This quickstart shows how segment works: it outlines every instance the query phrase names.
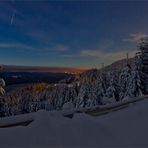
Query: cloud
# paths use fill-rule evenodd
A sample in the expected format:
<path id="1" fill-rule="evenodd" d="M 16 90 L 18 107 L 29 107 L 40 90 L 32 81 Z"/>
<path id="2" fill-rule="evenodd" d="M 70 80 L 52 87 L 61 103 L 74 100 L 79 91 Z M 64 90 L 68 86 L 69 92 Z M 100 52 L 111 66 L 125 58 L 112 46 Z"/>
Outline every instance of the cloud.
<path id="1" fill-rule="evenodd" d="M 79 53 L 75 54 L 63 54 L 60 56 L 67 58 L 76 58 L 85 59 L 85 57 L 88 61 L 88 59 L 96 61 L 97 60 L 99 61 L 97 62 L 102 62 L 108 64 L 112 63 L 112 62 L 126 58 L 126 54 L 128 53 L 130 58 L 131 57 L 134 57 L 136 52 L 138 51 L 134 50 L 131 51 L 127 50 L 119 50 L 115 52 L 106 52 L 99 50 L 94 50 L 89 49 L 85 50 L 81 50 Z"/>
<path id="2" fill-rule="evenodd" d="M 27 49 L 31 50 L 34 49 L 34 48 L 28 45 L 23 44 L 19 43 L 0 43 L 0 48 L 10 48 L 14 49 L 12 48 L 21 49 Z"/>
<path id="3" fill-rule="evenodd" d="M 101 62 L 108 64 L 113 62 L 119 60 L 126 58 L 126 54 L 129 53 L 129 57 L 134 57 L 134 56 L 136 52 L 136 50 L 130 51 L 126 50 L 122 50 L 115 52 L 105 52 L 97 50 L 83 50 L 80 52 L 80 56 L 85 57 L 89 57 L 94 58 L 100 61 Z"/>
<path id="4" fill-rule="evenodd" d="M 26 35 L 32 38 L 38 42 L 45 44 L 47 44 L 51 43 L 51 39 L 49 34 L 46 32 L 42 30 L 40 30 L 34 27 L 35 28 L 30 27 L 32 28 L 26 30 L 25 33 Z"/>
<path id="5" fill-rule="evenodd" d="M 0 48 L 16 48 L 17 50 L 17 48 L 21 49 L 25 49 L 36 50 L 34 49 L 38 50 L 38 49 L 46 51 L 61 51 L 62 52 L 70 50 L 69 49 L 69 47 L 64 45 L 58 44 L 50 48 L 40 48 L 38 47 L 36 48 L 32 46 L 26 44 L 20 43 L 0 43 Z"/>
<path id="6" fill-rule="evenodd" d="M 57 51 L 64 52 L 69 50 L 69 47 L 64 45 L 57 45 L 52 49 L 55 51 Z"/>
<path id="7" fill-rule="evenodd" d="M 35 30 L 33 29 L 26 33 L 28 36 L 32 38 L 36 41 L 42 44 L 44 44 L 42 45 L 46 47 L 44 48 L 43 49 L 43 50 L 48 52 L 49 51 L 55 51 L 64 52 L 69 51 L 70 47 L 69 49 L 69 46 L 62 44 L 57 43 L 53 43 L 51 38 L 49 34 L 46 32 L 42 30 Z"/>
<path id="8" fill-rule="evenodd" d="M 128 38 L 122 40 L 122 41 L 129 42 L 137 42 L 143 38 L 148 37 L 148 35 L 143 33 L 139 33 L 141 32 L 134 34 L 130 34 Z"/>
<path id="9" fill-rule="evenodd" d="M 73 54 L 62 54 L 60 55 L 61 57 L 70 58 L 79 57 L 81 55 Z"/>
<path id="10" fill-rule="evenodd" d="M 69 51 L 69 47 L 67 46 L 62 45 L 58 44 L 60 45 L 55 45 L 51 47 L 39 48 L 35 49 L 38 50 L 38 55 L 42 55 L 49 56 L 50 53 L 60 54 L 63 53 L 67 53 L 65 52 Z"/>
<path id="11" fill-rule="evenodd" d="M 95 49 L 80 49 L 78 53 L 70 54 L 71 53 L 67 54 L 68 53 L 64 54 L 61 54 L 62 57 L 69 58 L 71 58 L 84 59 L 81 61 L 85 60 L 83 61 L 88 60 L 86 61 L 93 60 L 90 62 L 98 62 L 96 61 L 103 63 L 101 62 L 108 64 L 109 64 L 117 60 L 120 60 L 126 58 L 126 54 L 128 53 L 130 58 L 131 57 L 134 57 L 136 52 L 138 52 L 134 49 L 131 49 L 130 51 L 129 47 L 122 47 L 126 49 L 119 49 L 115 46 L 114 41 L 106 40 L 108 41 L 105 41 L 101 42 L 97 48 Z"/>

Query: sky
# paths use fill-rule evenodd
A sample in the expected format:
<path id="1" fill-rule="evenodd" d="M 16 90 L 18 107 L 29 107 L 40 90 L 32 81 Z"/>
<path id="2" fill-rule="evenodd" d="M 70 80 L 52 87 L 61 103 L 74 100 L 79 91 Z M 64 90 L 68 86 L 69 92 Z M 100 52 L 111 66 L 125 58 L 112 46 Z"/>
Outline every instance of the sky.
<path id="1" fill-rule="evenodd" d="M 107 65 L 115 61 L 126 57 L 126 53 L 128 52 L 130 57 L 134 56 L 137 49 L 137 42 L 143 37 L 147 36 L 148 32 L 148 2 L 142 2 L 138 1 L 133 2 L 123 1 L 118 2 L 116 1 L 64 1 L 22 1 L 12 0 L 10 1 L 0 1 L 0 63 L 10 65 L 20 65 L 35 66 L 64 67 L 87 68 L 98 68 L 103 63 Z"/>

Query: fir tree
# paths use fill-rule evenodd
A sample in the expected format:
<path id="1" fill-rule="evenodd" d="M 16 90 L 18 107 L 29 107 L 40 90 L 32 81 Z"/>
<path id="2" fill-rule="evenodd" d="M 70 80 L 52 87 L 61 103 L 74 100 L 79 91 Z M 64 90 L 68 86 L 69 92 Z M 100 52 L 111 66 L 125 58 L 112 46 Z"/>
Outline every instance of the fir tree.
<path id="1" fill-rule="evenodd" d="M 118 79 L 118 73 L 115 71 L 113 71 L 109 73 L 110 77 L 110 86 L 107 88 L 105 96 L 109 98 L 113 98 L 113 100 L 119 101 L 119 90 L 118 81 L 119 77 Z"/>
<path id="2" fill-rule="evenodd" d="M 131 73 L 130 81 L 128 87 L 128 88 L 125 95 L 127 96 L 127 98 L 135 97 L 143 95 L 143 90 L 142 92 L 143 88 L 142 81 L 141 82 L 141 77 L 143 74 L 139 69 L 139 63 L 140 65 L 139 60 L 136 56 L 135 58 L 135 62 L 134 67 Z"/>
<path id="3" fill-rule="evenodd" d="M 119 99 L 121 100 L 126 97 L 127 92 L 129 88 L 128 88 L 130 84 L 129 85 L 131 77 L 131 72 L 132 70 L 130 65 L 128 63 L 123 69 L 120 75 L 119 80 L 120 91 L 119 95 Z"/>
<path id="4" fill-rule="evenodd" d="M 83 84 L 81 85 L 77 99 L 76 107 L 78 108 L 81 107 L 86 107 L 87 106 L 87 102 L 89 99 L 90 87 L 88 83 L 87 82 L 83 82 Z"/>
<path id="5" fill-rule="evenodd" d="M 140 88 L 142 92 L 143 95 L 148 94 L 148 82 L 147 84 L 148 80 L 148 38 L 144 38 L 144 40 L 143 38 L 139 44 L 138 48 L 139 52 L 136 55 L 136 59 L 137 61 L 136 65 L 137 67 L 136 68 L 139 73 L 141 84 L 140 83 Z"/>

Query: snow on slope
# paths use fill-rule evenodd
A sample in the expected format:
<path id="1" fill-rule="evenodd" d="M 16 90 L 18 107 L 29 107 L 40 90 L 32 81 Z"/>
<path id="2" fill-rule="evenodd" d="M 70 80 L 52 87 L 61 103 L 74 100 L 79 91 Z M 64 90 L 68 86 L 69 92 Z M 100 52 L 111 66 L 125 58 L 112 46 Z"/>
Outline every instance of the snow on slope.
<path id="1" fill-rule="evenodd" d="M 25 147 L 29 146 L 34 147 L 46 147 L 53 146 L 55 147 L 60 146 L 67 147 L 65 146 L 72 147 L 80 147 L 84 146 L 91 147 L 98 146 L 113 147 L 117 146 L 118 147 L 129 147 L 134 146 L 141 147 L 148 146 L 148 139 L 147 141 L 148 133 L 148 99 L 132 104 L 127 108 L 108 114 L 96 117 L 93 117 L 83 113 L 81 114 L 75 114 L 74 118 L 70 119 L 62 116 L 61 112 L 53 112 L 39 111 L 33 114 L 35 121 L 26 127 L 21 127 L 6 128 L 0 129 L 0 147 L 8 146 L 15 147 Z"/>

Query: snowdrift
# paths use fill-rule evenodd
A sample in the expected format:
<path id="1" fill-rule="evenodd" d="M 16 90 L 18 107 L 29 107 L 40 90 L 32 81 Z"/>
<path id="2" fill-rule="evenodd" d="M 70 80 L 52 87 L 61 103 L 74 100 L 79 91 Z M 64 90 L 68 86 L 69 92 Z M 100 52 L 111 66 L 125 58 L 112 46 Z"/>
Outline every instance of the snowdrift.
<path id="1" fill-rule="evenodd" d="M 75 114 L 72 119 L 64 117 L 61 112 L 55 111 L 49 112 L 43 111 L 39 111 L 35 113 L 30 114 L 22 115 L 18 117 L 13 117 L 1 119 L 0 122 L 4 124 L 9 118 L 9 122 L 15 121 L 22 117 L 22 121 L 26 121 L 23 119 L 33 119 L 33 122 L 26 126 L 22 126 L 7 128 L 0 128 L 0 147 L 29 147 L 27 146 L 34 147 L 78 147 L 116 147 L 148 147 L 148 141 L 147 139 L 148 135 L 148 103 L 148 99 L 145 99 L 142 101 L 132 103 L 126 108 L 101 116 L 91 116 L 85 113 Z"/>

